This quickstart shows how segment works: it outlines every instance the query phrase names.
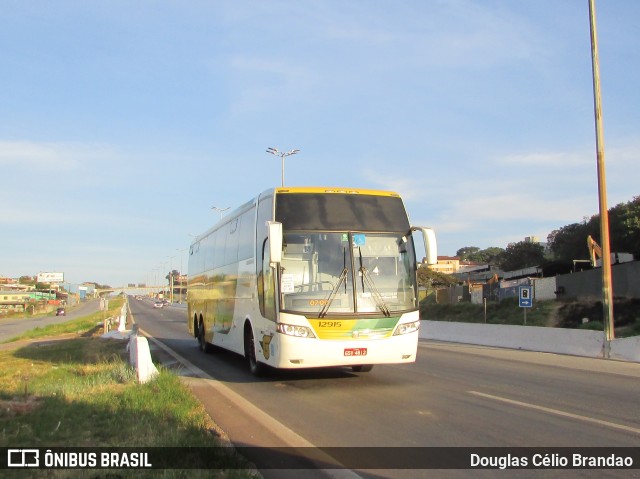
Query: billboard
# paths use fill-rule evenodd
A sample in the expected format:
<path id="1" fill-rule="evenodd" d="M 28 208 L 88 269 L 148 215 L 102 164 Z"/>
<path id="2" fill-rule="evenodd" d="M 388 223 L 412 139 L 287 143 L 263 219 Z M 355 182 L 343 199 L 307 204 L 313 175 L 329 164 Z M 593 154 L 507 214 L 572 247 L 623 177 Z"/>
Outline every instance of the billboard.
<path id="1" fill-rule="evenodd" d="M 60 272 L 42 272 L 37 274 L 37 282 L 42 283 L 62 283 L 64 280 L 64 273 Z"/>

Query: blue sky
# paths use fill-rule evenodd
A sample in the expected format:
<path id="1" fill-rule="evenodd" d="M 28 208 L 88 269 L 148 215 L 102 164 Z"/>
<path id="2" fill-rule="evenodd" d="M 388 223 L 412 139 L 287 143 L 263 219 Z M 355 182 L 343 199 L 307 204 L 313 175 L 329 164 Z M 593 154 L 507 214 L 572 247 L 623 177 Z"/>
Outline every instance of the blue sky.
<path id="1" fill-rule="evenodd" d="M 267 147 L 302 150 L 286 160 L 285 184 L 301 186 L 344 186 L 396 190 L 404 197 L 413 225 L 433 226 L 438 236 L 440 254 L 453 255 L 464 246 L 501 247 L 534 234 L 544 240 L 550 231 L 598 213 L 597 183 L 588 8 L 588 0 L 200 1 L 4 1 L 0 14 L 0 170 L 2 177 L 0 192 L 0 275 L 12 277 L 62 271 L 69 282 L 93 281 L 115 285 L 153 281 L 157 272 L 185 268 L 190 237 L 207 229 L 219 216 L 211 207 L 235 207 L 281 181 L 280 159 L 265 152 Z M 633 0 L 599 0 L 597 13 L 609 205 L 625 202 L 640 194 L 637 161 L 640 151 L 640 25 L 640 2 Z"/>

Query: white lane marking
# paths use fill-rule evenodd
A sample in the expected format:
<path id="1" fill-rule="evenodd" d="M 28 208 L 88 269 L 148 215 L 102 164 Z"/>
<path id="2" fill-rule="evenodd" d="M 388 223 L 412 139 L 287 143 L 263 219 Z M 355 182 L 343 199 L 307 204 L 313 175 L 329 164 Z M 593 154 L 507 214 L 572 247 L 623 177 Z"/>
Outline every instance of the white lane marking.
<path id="1" fill-rule="evenodd" d="M 523 407 L 577 420 L 600 425 L 640 435 L 640 429 L 624 425 L 575 414 L 559 410 L 537 405 L 514 400 L 497 396 L 487 394 L 475 391 L 466 391 L 470 394 L 506 403 Z"/>
<path id="2" fill-rule="evenodd" d="M 339 464 L 336 460 L 280 422 L 273 418 L 240 395 L 208 374 L 180 355 L 172 349 L 140 328 L 138 332 L 171 355 L 190 371 L 193 375 L 205 380 L 205 384 L 224 396 L 240 407 L 253 418 L 282 439 L 289 447 L 300 448 L 313 448 L 313 460 L 323 463 Z M 361 479 L 360 475 L 349 469 L 320 469 L 328 477 L 334 479 Z M 129 311 L 133 321 L 133 314 Z"/>

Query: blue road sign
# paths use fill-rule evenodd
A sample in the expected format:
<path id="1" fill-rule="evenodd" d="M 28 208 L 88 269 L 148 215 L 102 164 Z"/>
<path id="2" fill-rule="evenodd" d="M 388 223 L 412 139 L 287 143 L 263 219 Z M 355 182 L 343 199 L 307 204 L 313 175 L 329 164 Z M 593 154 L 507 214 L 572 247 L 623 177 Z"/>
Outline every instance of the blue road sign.
<path id="1" fill-rule="evenodd" d="M 519 306 L 522 308 L 528 308 L 532 307 L 533 300 L 532 295 L 532 286 L 519 286 Z"/>

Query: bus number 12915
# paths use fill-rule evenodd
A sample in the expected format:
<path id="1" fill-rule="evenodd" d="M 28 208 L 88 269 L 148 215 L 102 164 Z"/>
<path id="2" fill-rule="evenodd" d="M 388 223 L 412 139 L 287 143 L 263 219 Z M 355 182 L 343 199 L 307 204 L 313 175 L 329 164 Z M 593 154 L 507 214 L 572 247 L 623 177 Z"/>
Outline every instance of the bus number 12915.
<path id="1" fill-rule="evenodd" d="M 318 326 L 320 328 L 338 328 L 342 327 L 342 322 L 340 321 L 319 321 Z"/>

